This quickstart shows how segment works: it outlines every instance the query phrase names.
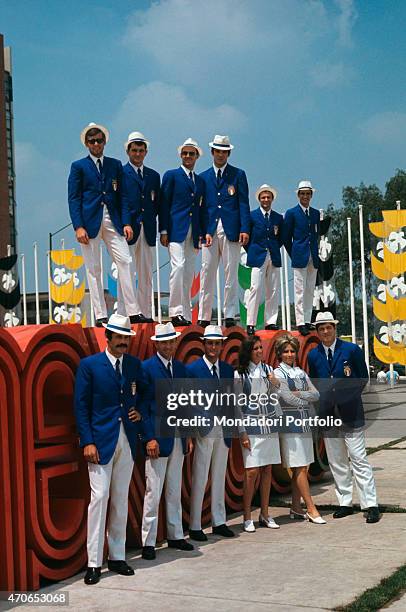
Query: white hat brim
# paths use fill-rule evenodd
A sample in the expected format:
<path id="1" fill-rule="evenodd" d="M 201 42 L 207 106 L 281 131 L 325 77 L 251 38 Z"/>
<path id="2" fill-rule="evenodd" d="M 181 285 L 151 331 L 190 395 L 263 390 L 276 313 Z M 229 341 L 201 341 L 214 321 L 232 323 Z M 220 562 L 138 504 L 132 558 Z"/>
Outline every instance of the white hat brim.
<path id="1" fill-rule="evenodd" d="M 104 323 L 102 324 L 104 328 L 109 330 L 114 333 L 121 334 L 119 335 L 124 335 L 135 336 L 136 334 L 136 332 L 131 329 L 127 331 L 127 330 L 122 329 L 118 330 L 117 328 L 113 329 L 110 325 L 109 327 L 109 323 Z"/>
<path id="2" fill-rule="evenodd" d="M 198 146 L 188 143 L 187 143 L 179 146 L 177 150 L 179 155 L 181 155 L 181 152 L 184 147 L 192 147 L 196 149 L 199 155 L 199 157 L 202 157 L 203 155 L 203 150 Z"/>
<path id="3" fill-rule="evenodd" d="M 234 147 L 234 145 L 230 144 L 225 146 L 217 144 L 213 142 L 209 142 L 209 147 L 212 148 L 219 150 L 229 151 L 233 149 Z"/>
<path id="4" fill-rule="evenodd" d="M 145 143 L 147 149 L 149 149 L 150 142 L 146 140 L 140 139 L 135 139 L 127 141 L 123 144 L 125 152 L 127 153 L 128 146 L 132 143 Z"/>
<path id="5" fill-rule="evenodd" d="M 273 201 L 275 201 L 277 197 L 277 190 L 274 188 L 270 186 L 271 187 L 262 188 L 258 189 L 255 194 L 255 196 L 258 202 L 259 202 L 259 195 L 264 192 L 267 191 L 272 193 L 273 195 Z"/>
<path id="6" fill-rule="evenodd" d="M 154 335 L 149 338 L 153 341 L 159 342 L 162 341 L 166 341 L 177 338 L 178 337 L 181 335 L 181 332 L 176 331 L 175 334 L 171 334 L 168 338 L 168 336 L 164 337 L 158 337 Z"/>
<path id="7" fill-rule="evenodd" d="M 329 323 L 337 325 L 339 322 L 339 320 L 332 319 L 334 320 L 328 319 L 330 320 L 325 320 L 315 321 L 314 324 L 317 328 L 318 325 L 326 324 Z"/>
<path id="8" fill-rule="evenodd" d="M 85 137 L 87 132 L 92 129 L 97 129 L 102 132 L 105 136 L 105 142 L 107 143 L 109 140 L 109 132 L 106 127 L 105 127 L 100 124 L 96 124 L 92 125 L 89 125 L 84 128 L 81 133 L 80 136 L 81 143 L 85 146 L 86 146 L 85 141 Z"/>
<path id="9" fill-rule="evenodd" d="M 212 335 L 208 335 L 206 336 L 201 336 L 200 339 L 203 340 L 209 340 L 207 339 L 214 340 L 225 340 L 228 338 L 224 336 Z"/>
<path id="10" fill-rule="evenodd" d="M 299 191 L 306 190 L 311 190 L 313 194 L 316 191 L 318 190 L 313 187 L 301 187 L 300 189 L 296 189 L 295 192 L 298 196 L 299 192 Z"/>

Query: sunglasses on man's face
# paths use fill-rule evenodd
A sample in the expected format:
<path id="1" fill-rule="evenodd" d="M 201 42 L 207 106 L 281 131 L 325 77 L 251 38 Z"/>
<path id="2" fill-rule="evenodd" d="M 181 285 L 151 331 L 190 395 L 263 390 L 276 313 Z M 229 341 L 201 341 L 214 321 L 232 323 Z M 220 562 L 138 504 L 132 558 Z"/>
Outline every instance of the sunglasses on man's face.
<path id="1" fill-rule="evenodd" d="M 100 138 L 91 138 L 93 139 L 88 139 L 87 142 L 89 144 L 93 144 L 91 145 L 98 144 L 102 144 L 106 141 L 104 139 Z"/>
<path id="2" fill-rule="evenodd" d="M 184 157 L 191 156 L 189 157 L 194 157 L 196 156 L 196 152 L 192 151 L 182 151 L 181 155 Z"/>

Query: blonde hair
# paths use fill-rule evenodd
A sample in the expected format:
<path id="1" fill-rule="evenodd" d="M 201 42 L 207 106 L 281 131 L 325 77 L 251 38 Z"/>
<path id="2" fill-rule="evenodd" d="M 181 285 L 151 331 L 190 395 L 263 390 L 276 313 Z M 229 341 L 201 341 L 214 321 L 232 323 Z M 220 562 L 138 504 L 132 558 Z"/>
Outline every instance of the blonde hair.
<path id="1" fill-rule="evenodd" d="M 298 353 L 300 348 L 300 344 L 297 338 L 289 334 L 281 336 L 276 340 L 275 347 L 275 353 L 280 362 L 282 359 L 282 353 L 289 344 L 295 350 L 296 356 Z"/>

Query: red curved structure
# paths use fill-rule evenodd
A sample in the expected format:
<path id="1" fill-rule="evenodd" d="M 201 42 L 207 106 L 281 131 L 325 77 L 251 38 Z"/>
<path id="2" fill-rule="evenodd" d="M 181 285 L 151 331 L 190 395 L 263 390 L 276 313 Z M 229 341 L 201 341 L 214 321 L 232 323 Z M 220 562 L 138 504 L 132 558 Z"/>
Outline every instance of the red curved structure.
<path id="1" fill-rule="evenodd" d="M 39 325 L 4 329 L 0 329 L 0 547 L 2 554 L 0 590 L 33 590 L 39 588 L 41 579 L 60 580 L 75 574 L 85 563 L 86 517 L 89 493 L 87 471 L 78 443 L 72 407 L 75 374 L 80 358 L 104 350 L 106 345 L 103 327 L 82 329 L 79 325 Z M 140 545 L 140 528 L 145 487 L 144 476 L 144 460 L 140 455 L 135 465 L 129 497 L 128 544 Z M 229 510 L 236 511 L 242 508 L 243 461 L 238 440 L 233 440 L 226 480 L 226 502 Z M 187 364 L 202 355 L 201 328 L 194 326 L 183 329 L 175 357 Z M 137 325 L 137 334 L 132 340 L 129 352 L 143 360 L 155 353 L 150 338 L 154 331 L 154 324 Z M 227 338 L 220 357 L 235 366 L 241 341 L 246 333 L 238 326 L 225 331 Z M 188 522 L 191 485 L 191 457 L 186 457 L 182 493 L 185 522 Z M 277 366 L 273 343 L 282 332 L 258 332 L 263 341 L 265 361 Z M 286 470 L 275 468 L 273 485 L 277 491 L 286 492 L 289 488 L 289 475 Z M 300 365 L 304 366 L 309 350 L 318 342 L 315 334 L 301 338 Z M 207 523 L 210 517 L 209 482 L 203 505 L 203 523 Z M 165 537 L 163 504 L 160 513 L 159 540 Z M 312 479 L 319 478 L 321 470 L 314 469 L 308 476 Z"/>

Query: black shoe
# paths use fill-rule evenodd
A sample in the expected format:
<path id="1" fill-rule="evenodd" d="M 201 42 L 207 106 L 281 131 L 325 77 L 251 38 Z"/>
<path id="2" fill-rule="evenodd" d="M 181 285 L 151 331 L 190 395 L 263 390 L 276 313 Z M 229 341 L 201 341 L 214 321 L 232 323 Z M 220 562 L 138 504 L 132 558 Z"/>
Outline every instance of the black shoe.
<path id="1" fill-rule="evenodd" d="M 270 324 L 265 326 L 265 330 L 271 330 L 276 331 L 280 329 L 278 325 L 276 324 Z"/>
<path id="2" fill-rule="evenodd" d="M 218 535 L 225 537 L 230 538 L 235 536 L 234 532 L 230 529 L 224 524 L 217 526 L 213 526 L 212 530 L 213 534 Z"/>
<path id="3" fill-rule="evenodd" d="M 353 514 L 353 507 L 344 506 L 340 506 L 333 514 L 333 518 L 336 519 L 342 518 Z"/>
<path id="4" fill-rule="evenodd" d="M 297 326 L 297 329 L 302 336 L 305 336 L 309 335 L 310 332 L 306 325 L 300 325 L 302 326 Z"/>
<path id="5" fill-rule="evenodd" d="M 236 322 L 234 318 L 226 318 L 225 321 L 225 327 L 228 328 L 236 326 Z"/>
<path id="6" fill-rule="evenodd" d="M 191 544 L 185 541 L 185 539 L 173 540 L 169 540 L 168 538 L 167 542 L 169 548 L 173 548 L 178 550 L 189 551 L 194 550 L 194 546 Z"/>
<path id="7" fill-rule="evenodd" d="M 247 326 L 246 330 L 248 335 L 254 335 L 255 333 L 255 326 L 247 325 Z"/>
<path id="8" fill-rule="evenodd" d="M 209 324 L 210 326 L 210 321 L 202 320 L 198 320 L 197 322 L 197 326 L 199 326 L 203 328 L 206 328 Z"/>
<path id="9" fill-rule="evenodd" d="M 144 315 L 140 313 L 140 314 L 130 316 L 130 322 L 131 324 L 135 324 L 152 323 L 153 321 L 153 319 L 145 317 Z"/>
<path id="10" fill-rule="evenodd" d="M 142 549 L 142 558 L 146 560 L 153 560 L 156 558 L 156 554 L 155 549 L 153 546 L 144 546 Z"/>
<path id="11" fill-rule="evenodd" d="M 127 564 L 126 561 L 122 560 L 108 560 L 108 569 L 113 572 L 118 573 L 118 574 L 127 576 L 134 575 L 134 569 Z"/>
<path id="12" fill-rule="evenodd" d="M 108 323 L 108 319 L 106 316 L 105 318 L 97 319 L 95 323 L 95 326 L 98 327 L 102 327 L 103 325 L 103 323 Z"/>
<path id="13" fill-rule="evenodd" d="M 177 315 L 179 316 L 172 317 L 172 323 L 174 327 L 188 326 L 191 325 L 191 322 L 185 319 L 182 315 Z"/>
<path id="14" fill-rule="evenodd" d="M 315 325 L 311 323 L 306 323 L 305 325 L 309 331 L 312 331 L 316 329 Z"/>
<path id="15" fill-rule="evenodd" d="M 208 539 L 207 535 L 201 530 L 195 530 L 189 529 L 189 535 L 190 539 L 192 539 L 196 541 L 207 541 Z"/>
<path id="16" fill-rule="evenodd" d="M 98 583 L 100 579 L 101 573 L 101 567 L 88 567 L 84 578 L 84 583 L 88 585 L 93 585 Z"/>
<path id="17" fill-rule="evenodd" d="M 367 514 L 366 523 L 375 523 L 379 522 L 380 518 L 379 508 L 377 507 L 371 507 L 366 510 Z"/>

